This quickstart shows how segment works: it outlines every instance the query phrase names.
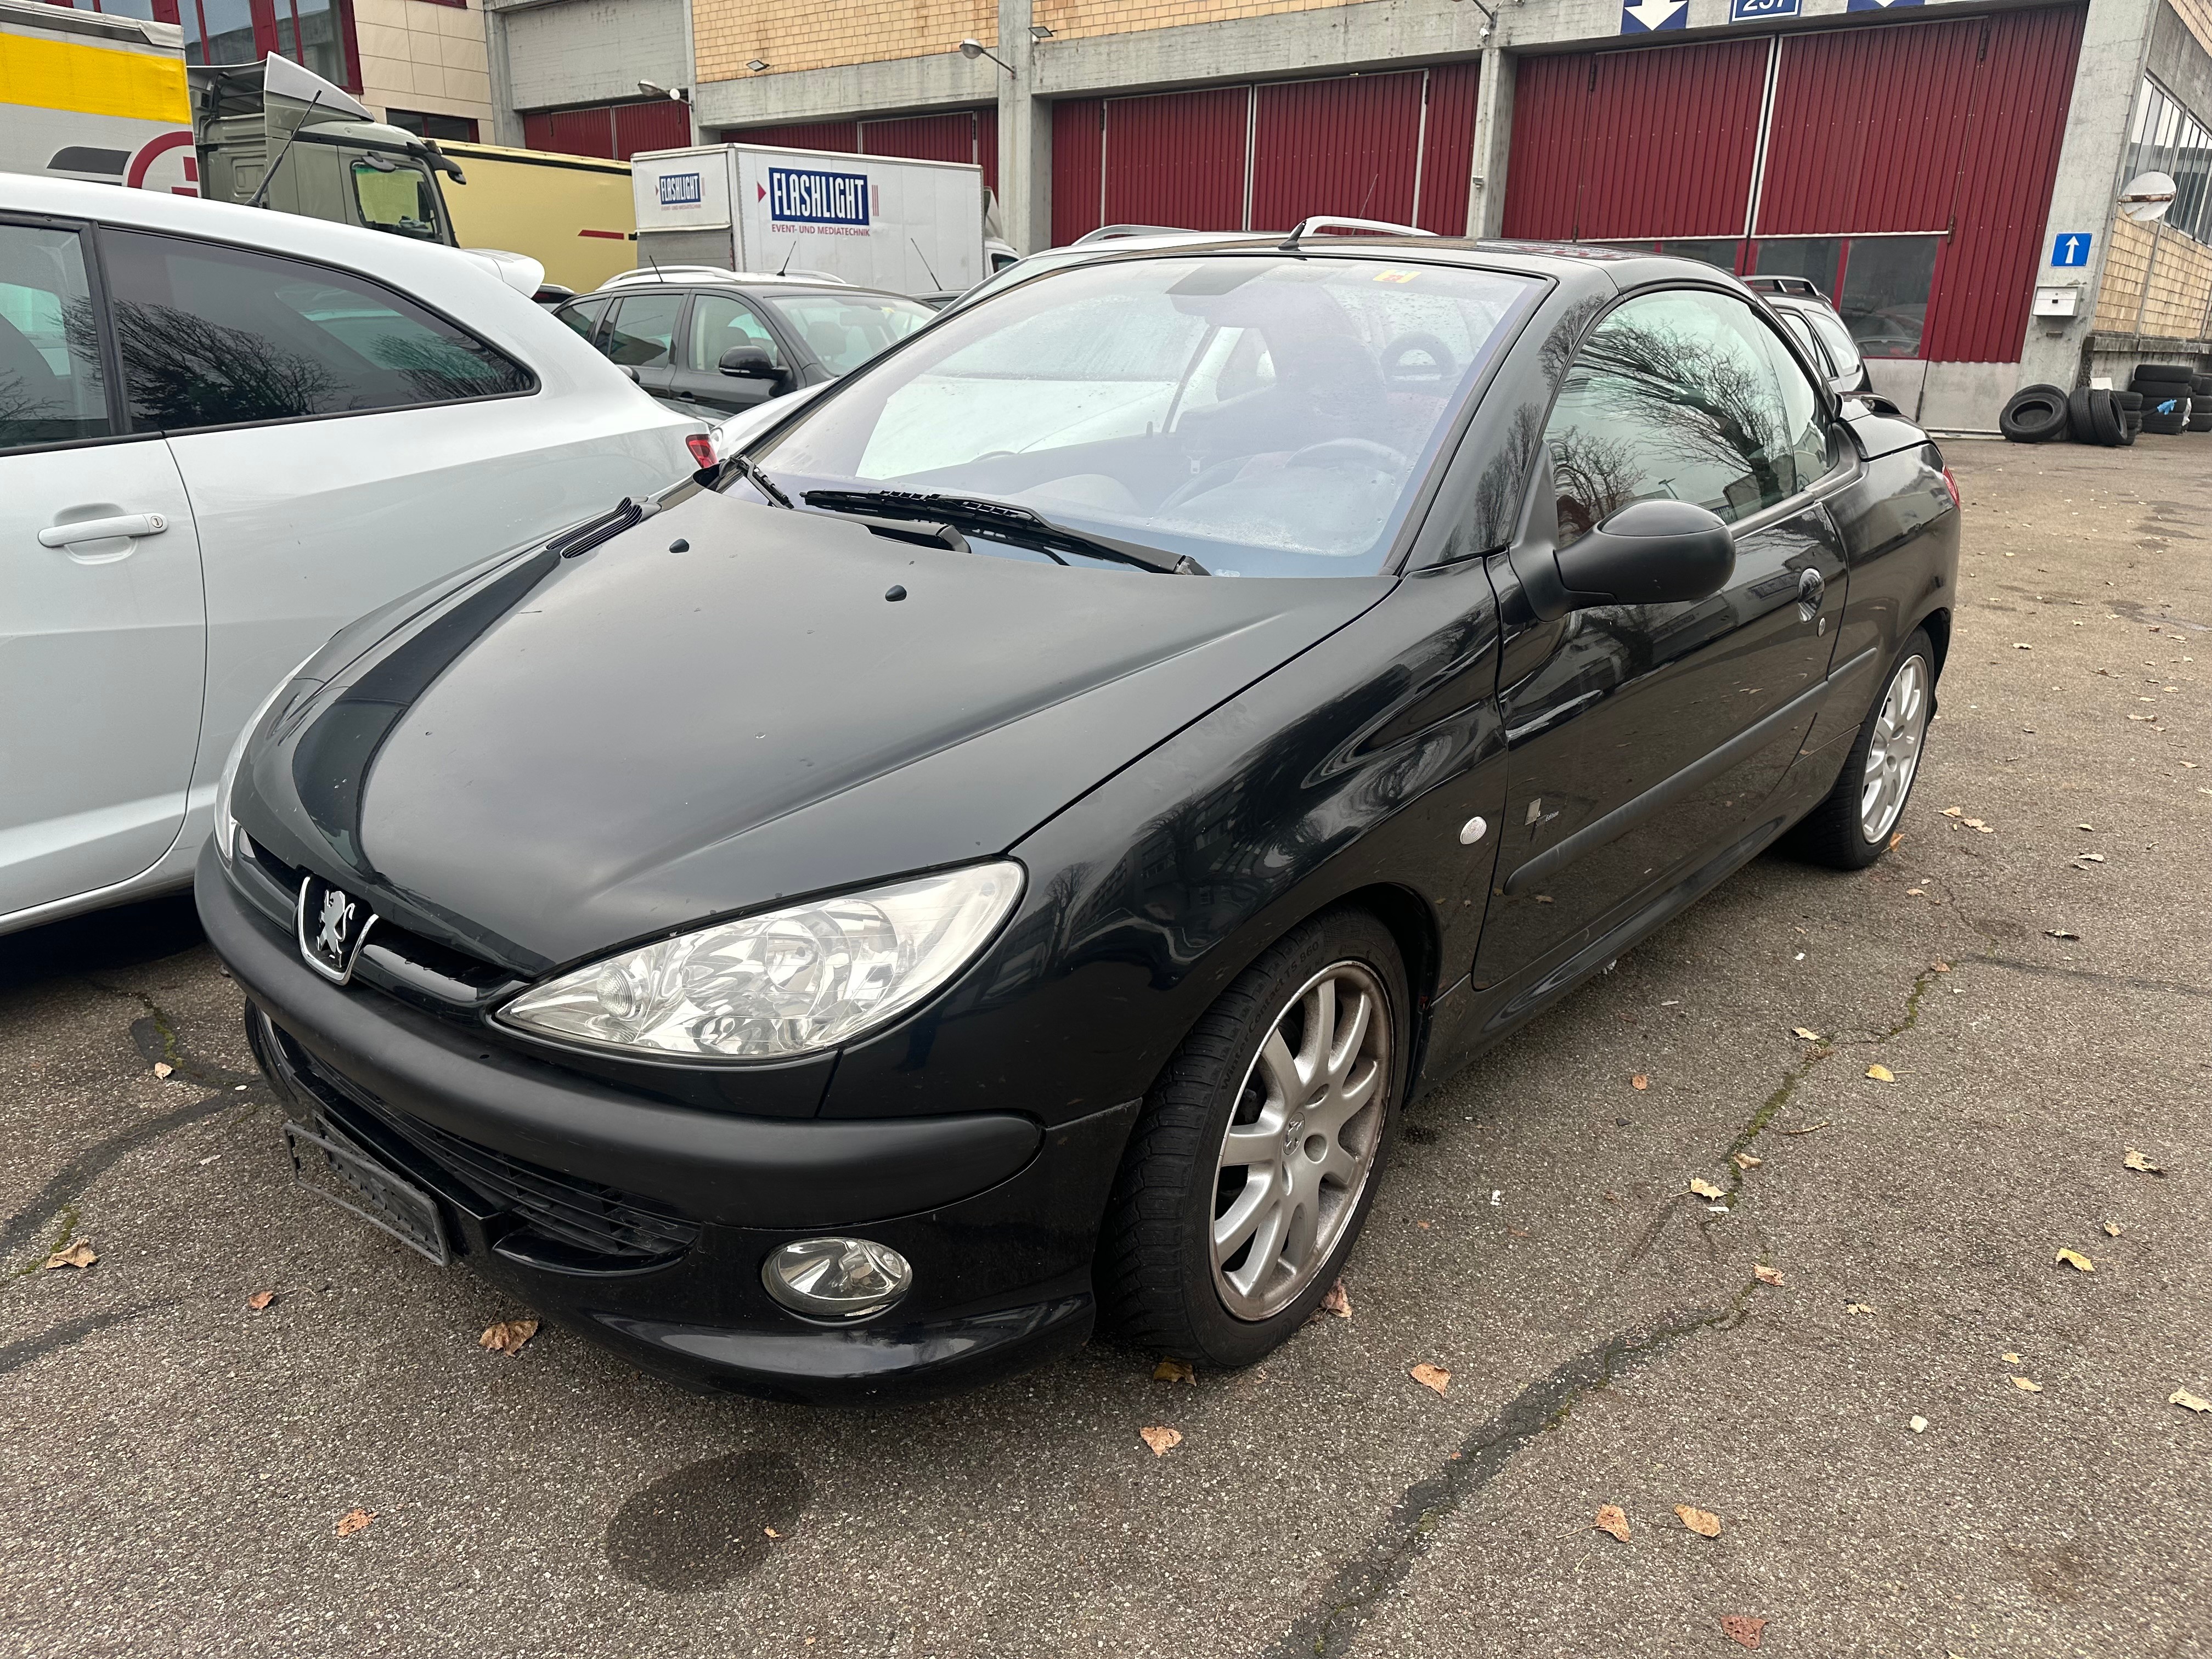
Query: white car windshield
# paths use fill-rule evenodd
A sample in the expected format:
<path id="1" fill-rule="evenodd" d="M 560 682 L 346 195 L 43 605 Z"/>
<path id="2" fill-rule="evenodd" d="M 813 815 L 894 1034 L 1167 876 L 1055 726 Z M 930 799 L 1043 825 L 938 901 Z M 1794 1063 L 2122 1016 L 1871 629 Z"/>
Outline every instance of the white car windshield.
<path id="1" fill-rule="evenodd" d="M 1012 504 L 1073 532 L 1139 545 L 1225 576 L 1365 575 L 1380 569 L 1409 503 L 1470 387 L 1538 291 L 1532 279 L 1448 264 L 1272 253 L 1168 258 L 1081 265 L 1025 282 L 985 304 L 949 313 L 924 337 L 841 386 L 751 457 L 786 493 L 901 491 Z M 979 550 L 1080 562 L 1080 552 L 1033 548 L 960 523 Z"/>

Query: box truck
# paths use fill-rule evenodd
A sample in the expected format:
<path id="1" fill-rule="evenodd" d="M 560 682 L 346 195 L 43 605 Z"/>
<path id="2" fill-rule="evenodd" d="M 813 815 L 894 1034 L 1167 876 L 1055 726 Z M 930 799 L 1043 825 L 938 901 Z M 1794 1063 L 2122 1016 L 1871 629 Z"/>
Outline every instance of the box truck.
<path id="1" fill-rule="evenodd" d="M 984 246 L 984 192 L 980 167 L 971 164 L 731 144 L 639 154 L 631 159 L 639 267 L 701 264 L 757 273 L 807 272 L 906 294 L 963 290 L 989 273 Z"/>
<path id="2" fill-rule="evenodd" d="M 197 195 L 198 171 L 180 28 L 175 25 L 56 6 L 39 0 L 0 0 L 0 169 Z"/>
<path id="3" fill-rule="evenodd" d="M 593 289 L 636 263 L 631 167 L 621 161 L 441 139 L 438 149 L 465 173 L 465 184 L 449 180 L 443 199 L 460 245 L 506 249 L 529 255 L 544 264 L 547 281 L 580 293 Z"/>

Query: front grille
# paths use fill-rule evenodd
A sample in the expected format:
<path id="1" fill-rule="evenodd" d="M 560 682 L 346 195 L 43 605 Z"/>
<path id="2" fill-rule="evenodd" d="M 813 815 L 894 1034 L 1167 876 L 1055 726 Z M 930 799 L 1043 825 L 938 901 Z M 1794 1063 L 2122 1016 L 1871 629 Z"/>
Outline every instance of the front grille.
<path id="1" fill-rule="evenodd" d="M 493 1207 L 511 1212 L 535 1232 L 608 1266 L 638 1267 L 671 1260 L 684 1252 L 697 1238 L 698 1224 L 658 1208 L 640 1196 L 539 1166 L 471 1141 L 388 1106 L 370 1091 L 320 1061 L 280 1030 L 277 1035 L 289 1068 L 320 1098 L 362 1113 Z"/>
<path id="2" fill-rule="evenodd" d="M 398 982 L 380 984 L 380 988 L 414 993 L 410 999 L 441 1013 L 473 1011 L 490 994 L 518 982 L 513 972 L 477 956 L 401 927 L 381 914 L 363 945 L 363 961 L 371 969 L 365 978 L 377 983 L 375 967 L 380 957 L 394 963 L 386 977 Z M 308 872 L 283 860 L 249 837 L 240 836 L 255 865 L 287 896 L 295 900 Z"/>

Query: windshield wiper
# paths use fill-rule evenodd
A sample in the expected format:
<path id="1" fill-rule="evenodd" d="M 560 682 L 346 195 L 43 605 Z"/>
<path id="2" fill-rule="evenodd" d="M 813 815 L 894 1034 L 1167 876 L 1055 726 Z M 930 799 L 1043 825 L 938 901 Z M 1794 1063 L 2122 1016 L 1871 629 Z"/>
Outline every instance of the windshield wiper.
<path id="1" fill-rule="evenodd" d="M 942 522 L 958 529 L 989 534 L 1050 554 L 1066 552 L 1124 563 L 1162 574 L 1209 574 L 1194 559 L 1057 525 L 1025 507 L 984 498 L 892 490 L 819 489 L 803 493 L 807 506 L 834 513 L 859 514 Z"/>
<path id="2" fill-rule="evenodd" d="M 788 510 L 796 510 L 790 497 L 768 477 L 763 469 L 748 455 L 741 452 L 729 457 L 727 464 L 775 506 Z"/>

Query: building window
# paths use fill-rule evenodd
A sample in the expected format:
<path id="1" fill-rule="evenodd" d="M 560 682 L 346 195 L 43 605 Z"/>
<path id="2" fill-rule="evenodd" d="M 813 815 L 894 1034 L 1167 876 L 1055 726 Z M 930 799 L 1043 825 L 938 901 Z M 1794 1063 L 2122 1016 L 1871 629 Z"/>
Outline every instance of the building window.
<path id="1" fill-rule="evenodd" d="M 184 30 L 185 62 L 193 65 L 250 63 L 276 53 L 300 64 L 326 80 L 357 93 L 361 88 L 354 25 L 349 0 L 153 0 L 158 17 L 179 22 Z"/>
<path id="2" fill-rule="evenodd" d="M 2172 227 L 2200 241 L 2212 242 L 2212 132 L 2159 85 L 2147 77 L 2142 86 L 2130 128 L 2126 174 L 2129 180 L 2142 172 L 2161 171 L 2174 178 L 2178 191 L 2166 220 Z"/>
<path id="3" fill-rule="evenodd" d="M 477 141 L 478 125 L 475 118 L 439 113 L 387 108 L 385 116 L 386 123 L 426 138 L 473 143 Z"/>

